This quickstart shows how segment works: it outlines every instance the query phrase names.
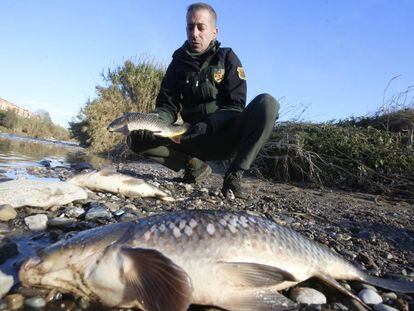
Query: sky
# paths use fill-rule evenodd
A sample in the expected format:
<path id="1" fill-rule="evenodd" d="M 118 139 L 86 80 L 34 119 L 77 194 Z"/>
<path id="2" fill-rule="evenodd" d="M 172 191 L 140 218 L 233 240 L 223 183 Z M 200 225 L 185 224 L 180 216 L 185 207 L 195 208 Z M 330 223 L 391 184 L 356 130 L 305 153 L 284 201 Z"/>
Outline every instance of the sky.
<path id="1" fill-rule="evenodd" d="M 272 0 L 242 1 L 225 0 L 208 2 L 217 11 L 219 32 L 218 39 L 224 47 L 231 47 L 241 60 L 247 76 L 248 91 L 247 98 L 248 102 L 261 93 L 269 93 L 281 102 L 281 120 L 298 119 L 319 122 L 375 113 L 385 103 L 395 95 L 414 85 L 414 0 Z M 185 42 L 186 8 L 193 1 L 101 0 L 0 0 L 0 97 L 31 111 L 47 110 L 54 122 L 66 127 L 88 100 L 96 97 L 96 86 L 105 85 L 101 74 L 109 68 L 114 69 L 130 58 L 136 61 L 142 56 L 150 57 L 168 66 L 172 53 Z"/>

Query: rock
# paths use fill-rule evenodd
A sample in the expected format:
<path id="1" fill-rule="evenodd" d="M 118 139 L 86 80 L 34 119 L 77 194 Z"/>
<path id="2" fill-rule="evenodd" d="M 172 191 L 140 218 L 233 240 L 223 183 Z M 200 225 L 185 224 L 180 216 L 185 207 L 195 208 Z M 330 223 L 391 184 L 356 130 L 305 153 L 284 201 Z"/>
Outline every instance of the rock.
<path id="1" fill-rule="evenodd" d="M 92 165 L 89 163 L 85 162 L 82 162 L 78 163 L 74 163 L 70 164 L 70 166 L 73 170 L 80 171 L 88 169 L 92 170 L 94 169 Z"/>
<path id="2" fill-rule="evenodd" d="M 137 219 L 137 218 L 138 217 L 133 214 L 129 213 L 125 213 L 120 217 L 120 221 L 124 222 L 133 221 Z"/>
<path id="3" fill-rule="evenodd" d="M 112 212 L 114 212 L 120 209 L 120 208 L 119 204 L 117 204 L 112 202 L 108 202 L 104 205 L 106 205 L 108 209 Z"/>
<path id="4" fill-rule="evenodd" d="M 290 293 L 290 296 L 292 300 L 298 303 L 309 304 L 325 304 L 327 300 L 325 296 L 320 292 L 312 288 L 300 287 L 296 287 L 298 288 L 294 288 Z"/>
<path id="5" fill-rule="evenodd" d="M 49 160 L 43 159 L 45 160 L 42 160 L 38 163 L 41 165 L 47 168 L 50 168 L 51 166 L 51 161 Z"/>
<path id="6" fill-rule="evenodd" d="M 44 299 L 40 297 L 34 297 L 26 299 L 25 304 L 26 305 L 29 307 L 37 309 L 42 308 L 46 305 L 46 303 Z"/>
<path id="7" fill-rule="evenodd" d="M 8 233 L 10 232 L 10 228 L 8 224 L 6 223 L 4 223 L 0 222 L 0 234 Z"/>
<path id="8" fill-rule="evenodd" d="M 8 275 L 4 274 L 0 269 L 0 299 L 4 297 L 10 290 L 13 285 L 13 276 Z"/>
<path id="9" fill-rule="evenodd" d="M 55 182 L 35 180 L 12 180 L 0 184 L 0 204 L 8 204 L 15 208 L 23 206 L 41 207 L 46 208 L 56 205 L 63 205 L 76 200 L 87 199 L 87 194 L 85 190 L 78 186 L 67 182 Z"/>
<path id="10" fill-rule="evenodd" d="M 231 201 L 235 200 L 235 196 L 232 190 L 230 189 L 229 189 L 226 194 L 226 199 L 227 199 Z"/>
<path id="11" fill-rule="evenodd" d="M 194 188 L 193 187 L 191 184 L 185 184 L 184 187 L 187 192 L 192 192 Z"/>
<path id="12" fill-rule="evenodd" d="M 8 306 L 9 310 L 16 310 L 20 309 L 23 306 L 24 302 L 24 297 L 20 294 L 13 294 L 6 296 L 4 300 L 6 301 Z"/>
<path id="13" fill-rule="evenodd" d="M 365 303 L 369 305 L 374 305 L 379 304 L 383 302 L 383 300 L 379 294 L 373 290 L 371 289 L 362 289 L 358 294 L 359 298 Z"/>
<path id="14" fill-rule="evenodd" d="M 83 208 L 79 207 L 73 207 L 71 208 L 67 208 L 65 211 L 65 215 L 68 217 L 74 218 L 78 218 L 85 213 L 85 210 Z"/>
<path id="15" fill-rule="evenodd" d="M 382 297 L 384 301 L 392 300 L 396 300 L 398 298 L 396 294 L 397 293 L 391 292 L 387 293 L 384 293 L 380 296 Z"/>
<path id="16" fill-rule="evenodd" d="M 10 205 L 6 204 L 4 205 L 0 205 L 0 221 L 8 221 L 16 218 L 17 217 L 17 213 L 13 207 Z"/>
<path id="17" fill-rule="evenodd" d="M 378 304 L 374 305 L 373 309 L 376 311 L 398 311 L 398 309 L 392 307 L 385 304 L 379 303 L 381 304 Z"/>
<path id="18" fill-rule="evenodd" d="M 101 194 L 96 194 L 95 192 L 89 191 L 88 190 L 87 195 L 88 199 L 93 200 L 99 200 L 101 196 L 104 196 Z"/>
<path id="19" fill-rule="evenodd" d="M 97 207 L 93 207 L 88 210 L 85 216 L 85 220 L 90 220 L 98 218 L 102 218 L 109 219 L 111 218 L 111 214 L 104 208 L 100 206 L 95 206 Z"/>
<path id="20" fill-rule="evenodd" d="M 72 219 L 65 217 L 54 217 L 56 218 L 49 219 L 47 223 L 48 226 L 53 227 L 65 227 L 72 224 L 74 222 Z"/>
<path id="21" fill-rule="evenodd" d="M 25 218 L 24 217 L 24 221 L 27 226 L 28 226 L 30 230 L 34 231 L 38 231 L 45 230 L 47 227 L 48 217 L 44 214 L 39 214 L 35 215 L 29 216 Z"/>

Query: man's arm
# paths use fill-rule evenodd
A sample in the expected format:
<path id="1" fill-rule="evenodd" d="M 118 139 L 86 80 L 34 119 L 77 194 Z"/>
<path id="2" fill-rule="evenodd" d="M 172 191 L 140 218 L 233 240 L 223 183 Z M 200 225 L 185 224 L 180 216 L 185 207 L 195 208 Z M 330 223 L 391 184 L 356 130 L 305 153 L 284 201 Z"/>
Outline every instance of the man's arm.
<path id="1" fill-rule="evenodd" d="M 180 97 L 180 92 L 176 82 L 177 80 L 175 73 L 174 66 L 174 59 L 170 64 L 162 81 L 159 93 L 156 100 L 156 108 L 154 112 L 159 114 L 160 118 L 171 124 L 177 120 L 177 115 L 179 111 L 180 107 L 179 101 Z"/>
<path id="2" fill-rule="evenodd" d="M 208 120 L 213 133 L 218 131 L 236 116 L 244 109 L 246 102 L 246 97 L 247 89 L 246 78 L 240 61 L 236 54 L 231 50 L 226 54 L 225 61 L 225 76 L 219 87 L 219 94 L 222 105 L 218 111 L 208 116 Z"/>

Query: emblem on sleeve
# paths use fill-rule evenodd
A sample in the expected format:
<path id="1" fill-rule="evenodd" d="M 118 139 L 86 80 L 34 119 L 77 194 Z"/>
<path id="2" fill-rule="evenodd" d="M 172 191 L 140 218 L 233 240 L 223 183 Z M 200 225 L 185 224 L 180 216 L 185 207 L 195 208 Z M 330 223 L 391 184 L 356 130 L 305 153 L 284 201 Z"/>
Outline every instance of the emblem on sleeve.
<path id="1" fill-rule="evenodd" d="M 241 67 L 237 67 L 237 70 L 239 78 L 243 80 L 246 80 L 246 77 L 244 69 Z"/>
<path id="2" fill-rule="evenodd" d="M 215 82 L 219 83 L 223 80 L 224 76 L 224 71 L 225 73 L 224 69 L 216 69 L 214 72 L 214 78 Z"/>

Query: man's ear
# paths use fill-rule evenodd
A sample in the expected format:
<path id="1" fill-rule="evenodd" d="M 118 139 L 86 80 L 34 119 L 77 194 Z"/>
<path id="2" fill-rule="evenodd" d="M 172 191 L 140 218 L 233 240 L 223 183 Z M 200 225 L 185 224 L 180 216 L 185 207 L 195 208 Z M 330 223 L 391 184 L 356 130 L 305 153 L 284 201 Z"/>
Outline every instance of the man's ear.
<path id="1" fill-rule="evenodd" d="M 218 29 L 216 26 L 215 29 L 213 31 L 213 35 L 214 35 L 213 39 L 216 39 L 218 34 Z"/>

